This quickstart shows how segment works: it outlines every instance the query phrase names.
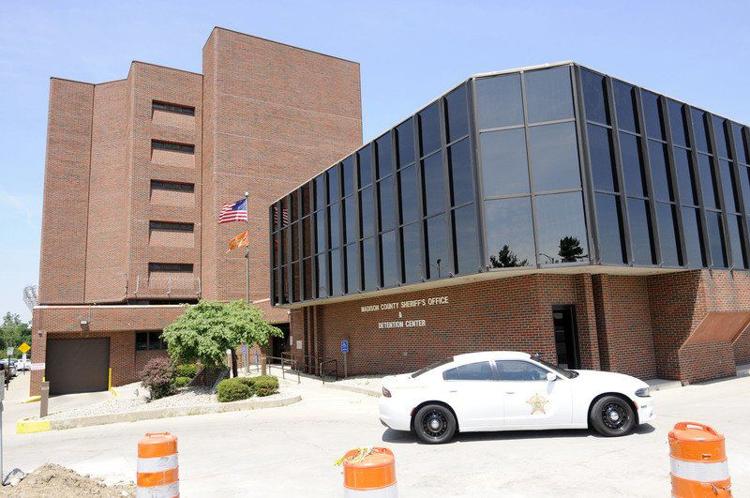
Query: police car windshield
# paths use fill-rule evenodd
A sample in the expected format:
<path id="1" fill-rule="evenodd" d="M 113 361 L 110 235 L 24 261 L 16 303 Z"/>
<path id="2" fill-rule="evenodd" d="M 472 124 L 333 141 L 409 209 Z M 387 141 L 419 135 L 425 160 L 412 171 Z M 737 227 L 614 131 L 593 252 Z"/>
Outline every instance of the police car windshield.
<path id="1" fill-rule="evenodd" d="M 433 369 L 448 363 L 454 359 L 452 358 L 446 358 L 448 359 L 441 360 L 433 363 L 414 372 L 411 375 L 412 378 L 415 378 Z"/>
<path id="2" fill-rule="evenodd" d="M 550 369 L 554 371 L 560 375 L 566 378 L 573 378 L 578 377 L 579 373 L 572 370 L 564 369 L 545 361 L 540 358 L 532 358 L 536 361 L 544 365 Z"/>

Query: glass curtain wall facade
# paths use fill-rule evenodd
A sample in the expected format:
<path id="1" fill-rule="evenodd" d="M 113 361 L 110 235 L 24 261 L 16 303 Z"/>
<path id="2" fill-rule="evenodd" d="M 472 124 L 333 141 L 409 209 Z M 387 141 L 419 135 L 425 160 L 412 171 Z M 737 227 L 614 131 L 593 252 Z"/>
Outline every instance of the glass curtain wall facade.
<path id="1" fill-rule="evenodd" d="M 714 268 L 747 269 L 750 204 L 750 131 L 744 126 L 572 63 L 473 77 L 270 206 L 273 304 L 287 304 L 330 298 L 480 273 L 593 264 L 661 268 Z"/>

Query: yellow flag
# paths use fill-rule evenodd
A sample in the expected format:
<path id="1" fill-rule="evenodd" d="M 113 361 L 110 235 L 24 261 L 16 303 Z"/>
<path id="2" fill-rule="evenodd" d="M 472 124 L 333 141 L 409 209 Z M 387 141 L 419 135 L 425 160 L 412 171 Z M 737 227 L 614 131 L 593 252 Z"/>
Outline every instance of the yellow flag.
<path id="1" fill-rule="evenodd" d="M 233 250 L 242 247 L 247 247 L 249 244 L 249 231 L 245 231 L 240 233 L 228 241 L 228 245 L 229 249 L 225 252 L 228 253 Z"/>

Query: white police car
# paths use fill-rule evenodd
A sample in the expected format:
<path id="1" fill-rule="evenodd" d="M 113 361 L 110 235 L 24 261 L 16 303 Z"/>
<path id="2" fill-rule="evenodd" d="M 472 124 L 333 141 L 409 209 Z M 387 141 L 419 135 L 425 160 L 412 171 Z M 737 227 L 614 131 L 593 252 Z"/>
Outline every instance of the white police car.
<path id="1" fill-rule="evenodd" d="M 592 428 L 604 436 L 620 436 L 630 433 L 636 426 L 654 419 L 654 407 L 647 383 L 630 376 L 611 372 L 561 369 L 527 353 L 513 352 L 479 352 L 459 355 L 409 374 L 384 377 L 379 407 L 381 422 L 393 430 L 412 431 L 425 443 L 449 442 L 456 432 L 519 430 Z"/>

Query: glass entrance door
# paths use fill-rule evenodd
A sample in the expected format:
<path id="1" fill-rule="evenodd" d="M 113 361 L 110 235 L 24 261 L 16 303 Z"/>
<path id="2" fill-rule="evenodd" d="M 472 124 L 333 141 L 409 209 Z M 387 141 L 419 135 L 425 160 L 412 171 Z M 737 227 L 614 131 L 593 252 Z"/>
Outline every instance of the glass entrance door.
<path id="1" fill-rule="evenodd" d="M 558 366 L 562 368 L 577 369 L 581 367 L 580 362 L 580 356 L 578 342 L 578 336 L 575 317 L 575 308 L 573 305 L 553 306 L 553 319 L 556 349 Z"/>

